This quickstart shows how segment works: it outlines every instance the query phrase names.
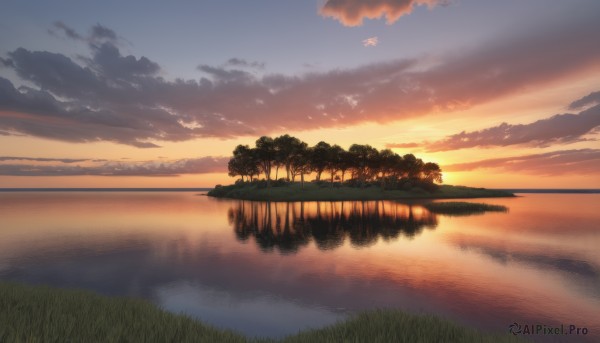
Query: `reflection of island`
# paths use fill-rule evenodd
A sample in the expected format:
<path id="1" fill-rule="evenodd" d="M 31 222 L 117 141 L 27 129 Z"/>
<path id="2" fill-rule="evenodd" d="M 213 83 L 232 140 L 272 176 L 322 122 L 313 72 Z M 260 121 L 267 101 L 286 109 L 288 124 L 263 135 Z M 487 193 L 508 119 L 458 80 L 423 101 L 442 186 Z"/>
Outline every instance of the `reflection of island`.
<path id="1" fill-rule="evenodd" d="M 401 235 L 412 237 L 420 233 L 423 228 L 435 228 L 437 224 L 437 216 L 421 207 L 386 201 L 320 202 L 264 202 L 238 201 L 229 211 L 229 221 L 233 226 L 239 240 L 246 241 L 252 236 L 263 251 L 269 251 L 276 247 L 283 253 L 295 252 L 300 247 L 308 244 L 312 238 L 321 250 L 332 249 L 342 245 L 347 236 L 355 247 L 365 246 L 373 244 L 381 237 L 385 240 L 394 239 Z"/>

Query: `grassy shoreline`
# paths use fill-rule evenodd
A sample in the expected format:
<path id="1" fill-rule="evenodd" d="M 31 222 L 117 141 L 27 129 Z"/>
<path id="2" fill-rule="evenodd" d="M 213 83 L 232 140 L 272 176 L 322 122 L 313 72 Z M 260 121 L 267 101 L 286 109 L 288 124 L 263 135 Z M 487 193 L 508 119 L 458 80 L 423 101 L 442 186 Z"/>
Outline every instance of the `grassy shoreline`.
<path id="1" fill-rule="evenodd" d="M 0 342 L 35 342 L 66 341 L 91 342 L 108 341 L 131 342 L 143 341 L 172 342 L 327 342 L 338 341 L 367 342 L 520 342 L 517 338 L 508 334 L 490 334 L 463 327 L 449 321 L 428 315 L 410 315 L 397 310 L 379 310 L 362 313 L 342 322 L 320 329 L 306 331 L 277 340 L 246 337 L 230 330 L 218 329 L 186 316 L 169 313 L 144 300 L 106 297 L 87 291 L 58 289 L 42 286 L 30 286 L 0 281 Z"/>
<path id="2" fill-rule="evenodd" d="M 461 186 L 441 185 L 438 190 L 431 192 L 418 188 L 414 188 L 410 190 L 384 190 L 379 187 L 373 186 L 364 188 L 346 187 L 331 187 L 327 184 L 321 185 L 314 183 L 305 183 L 304 188 L 298 183 L 278 187 L 262 188 L 257 184 L 246 183 L 226 186 L 219 186 L 208 192 L 208 196 L 223 198 L 247 200 L 286 201 L 331 201 L 376 200 L 424 199 L 450 199 L 504 197 L 514 197 L 514 194 L 503 191 Z"/>

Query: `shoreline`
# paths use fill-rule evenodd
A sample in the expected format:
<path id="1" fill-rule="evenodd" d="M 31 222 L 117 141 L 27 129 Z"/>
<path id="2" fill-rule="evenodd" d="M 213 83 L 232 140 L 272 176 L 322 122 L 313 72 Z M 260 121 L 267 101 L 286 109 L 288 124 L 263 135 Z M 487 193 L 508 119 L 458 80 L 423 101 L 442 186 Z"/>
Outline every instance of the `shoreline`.
<path id="1" fill-rule="evenodd" d="M 309 329 L 278 339 L 248 336 L 229 329 L 218 328 L 186 315 L 168 312 L 145 300 L 132 298 L 103 296 L 87 290 L 55 288 L 46 286 L 34 286 L 4 281 L 0 281 L 0 334 L 0 341 L 109 341 L 162 341 L 191 342 L 309 342 L 340 341 L 399 342 L 413 342 L 417 331 L 421 336 L 421 341 L 502 342 L 518 342 L 523 340 L 503 332 L 485 332 L 458 324 L 453 321 L 433 315 L 410 314 L 399 310 L 373 310 L 355 314 L 337 323 L 316 329 Z"/>
<path id="2" fill-rule="evenodd" d="M 362 188 L 343 186 L 335 186 L 306 182 L 303 189 L 299 183 L 280 186 L 267 187 L 261 187 L 256 183 L 249 183 L 224 186 L 218 186 L 208 192 L 207 196 L 217 198 L 241 200 L 268 201 L 288 202 L 297 201 L 356 201 L 379 200 L 404 200 L 421 199 L 425 200 L 446 199 L 468 199 L 483 198 L 516 197 L 513 193 L 505 191 L 461 186 L 443 185 L 436 190 L 430 192 L 417 187 L 410 190 L 384 190 L 377 186 L 370 186 Z"/>

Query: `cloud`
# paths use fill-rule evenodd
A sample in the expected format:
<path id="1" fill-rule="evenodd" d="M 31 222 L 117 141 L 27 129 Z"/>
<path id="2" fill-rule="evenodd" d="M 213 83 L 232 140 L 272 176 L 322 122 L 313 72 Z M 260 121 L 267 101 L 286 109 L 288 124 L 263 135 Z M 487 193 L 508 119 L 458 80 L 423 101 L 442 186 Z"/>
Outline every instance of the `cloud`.
<path id="1" fill-rule="evenodd" d="M 378 42 L 378 37 L 371 37 L 362 41 L 363 45 L 363 46 L 367 47 L 372 46 L 377 46 Z"/>
<path id="2" fill-rule="evenodd" d="M 390 144 L 385 145 L 390 148 L 412 147 L 421 146 L 430 152 L 455 150 L 467 148 L 518 145 L 524 145 L 538 147 L 544 147 L 554 144 L 570 143 L 587 140 L 583 136 L 598 132 L 600 127 L 600 104 L 575 114 L 558 114 L 548 118 L 539 120 L 529 124 L 519 124 L 515 125 L 507 123 L 477 131 L 460 133 L 448 136 L 441 140 L 433 142 Z"/>
<path id="3" fill-rule="evenodd" d="M 65 37 L 78 41 L 83 41 L 87 42 L 91 45 L 98 44 L 105 42 L 110 42 L 116 44 L 118 40 L 118 36 L 113 30 L 102 25 L 98 23 L 91 28 L 89 34 L 85 36 L 79 33 L 74 29 L 70 27 L 61 21 L 57 21 L 53 23 L 52 28 L 48 29 L 48 33 L 52 35 L 56 35 L 56 30 L 60 31 Z"/>
<path id="4" fill-rule="evenodd" d="M 569 109 L 572 110 L 577 110 L 587 106 L 600 104 L 600 91 L 596 91 L 589 94 L 573 102 L 569 105 Z"/>
<path id="5" fill-rule="evenodd" d="M 112 42 L 116 42 L 117 40 L 117 36 L 115 32 L 113 30 L 106 27 L 98 23 L 98 24 L 94 25 L 91 30 L 90 39 L 94 41 L 103 40 L 107 40 Z"/>
<path id="6" fill-rule="evenodd" d="M 53 24 L 53 28 L 56 29 L 60 30 L 63 34 L 69 38 L 76 40 L 83 40 L 84 38 L 72 28 L 68 26 L 64 23 L 61 21 L 57 21 Z M 52 34 L 54 34 L 55 33 L 53 29 L 49 29 L 48 32 Z"/>
<path id="7" fill-rule="evenodd" d="M 0 156 L 0 162 L 9 161 L 26 161 L 49 162 L 73 163 L 89 161 L 92 159 L 73 159 L 45 158 L 40 158 L 24 157 L 4 156 Z"/>
<path id="8" fill-rule="evenodd" d="M 18 87 L 0 76 L 0 131 L 72 142 L 107 141 L 141 147 L 156 147 L 160 141 L 182 141 L 202 137 L 229 138 L 243 136 L 253 136 L 291 130 L 296 131 L 349 126 L 365 123 L 386 123 L 435 113 L 441 115 L 541 86 L 600 66 L 600 45 L 594 44 L 600 23 L 588 10 L 587 16 L 573 15 L 566 21 L 538 32 L 531 30 L 516 36 L 500 37 L 484 45 L 445 58 L 435 65 L 423 65 L 420 58 L 387 61 L 351 68 L 291 75 L 272 73 L 255 74 L 235 67 L 243 64 L 241 59 L 232 61 L 225 67 L 201 65 L 197 68 L 207 75 L 195 80 L 165 80 L 159 74 L 161 67 L 149 58 L 123 55 L 117 46 L 109 41 L 89 47 L 90 57 L 75 61 L 60 53 L 19 48 L 8 53 L 9 63 L 4 63 L 32 87 Z"/>
<path id="9" fill-rule="evenodd" d="M 231 58 L 226 62 L 225 66 L 242 67 L 248 67 L 252 68 L 261 69 L 261 70 L 265 68 L 265 63 L 261 62 L 252 61 L 248 61 L 244 59 L 236 58 Z"/>
<path id="10" fill-rule="evenodd" d="M 0 175 L 13 176 L 77 176 L 86 175 L 109 176 L 177 176 L 183 174 L 221 173 L 227 171 L 227 157 L 209 157 L 184 159 L 172 161 L 155 161 L 131 162 L 83 159 L 64 159 L 20 157 L 0 157 L 0 161 L 11 161 L 18 160 L 42 162 L 61 162 L 51 165 L 0 163 Z M 79 162 L 92 162 L 91 165 L 71 165 Z"/>
<path id="11" fill-rule="evenodd" d="M 8 59 L 0 58 L 0 62 L 3 67 L 14 67 L 14 65 L 11 59 Z"/>
<path id="12" fill-rule="evenodd" d="M 365 18 L 370 19 L 375 19 L 385 17 L 388 24 L 391 24 L 398 20 L 402 15 L 410 14 L 415 6 L 426 5 L 431 8 L 439 4 L 444 4 L 448 1 L 438 0 L 326 0 L 320 10 L 320 14 L 325 17 L 330 17 L 337 20 L 346 26 L 358 26 L 362 25 Z"/>
<path id="13" fill-rule="evenodd" d="M 49 92 L 23 87 L 19 90 L 15 89 L 11 82 L 6 79 L 0 77 L 0 127 L 11 134 L 15 133 L 70 142 L 112 141 L 142 148 L 157 147 L 157 145 L 144 140 L 155 138 L 161 138 L 161 133 L 154 128 L 152 123 L 145 120 L 144 116 L 151 118 L 148 112 L 136 117 L 139 112 L 133 111 L 127 115 L 125 104 L 120 107 L 124 111 L 118 112 L 108 109 L 94 109 L 92 100 L 88 105 L 81 104 L 81 101 L 59 101 Z M 83 98 L 94 95 L 77 91 L 73 85 L 65 84 L 64 89 L 55 88 L 57 93 L 79 95 Z M 181 134 L 185 135 L 185 128 L 181 128 Z"/>
<path id="14" fill-rule="evenodd" d="M 154 75 L 160 71 L 159 65 L 145 57 L 137 59 L 133 55 L 121 56 L 120 51 L 113 45 L 109 43 L 104 43 L 98 47 L 94 54 L 94 56 L 91 65 L 99 69 L 101 74 L 114 78 L 118 78 L 127 80 L 132 78 L 134 76 L 150 76 Z"/>
<path id="15" fill-rule="evenodd" d="M 421 144 L 417 143 L 388 143 L 387 145 L 386 143 L 386 148 L 417 148 L 421 146 Z"/>
<path id="16" fill-rule="evenodd" d="M 504 171 L 547 176 L 567 174 L 600 174 L 600 149 L 580 149 L 578 150 L 564 150 L 545 153 L 503 158 L 488 159 L 479 161 L 448 165 L 443 167 L 443 171 L 469 171 L 481 169 L 496 169 Z"/>
<path id="17" fill-rule="evenodd" d="M 234 82 L 241 82 L 252 81 L 253 77 L 251 73 L 241 70 L 235 69 L 227 69 L 218 67 L 214 67 L 207 65 L 198 65 L 197 69 L 204 72 L 219 81 Z"/>

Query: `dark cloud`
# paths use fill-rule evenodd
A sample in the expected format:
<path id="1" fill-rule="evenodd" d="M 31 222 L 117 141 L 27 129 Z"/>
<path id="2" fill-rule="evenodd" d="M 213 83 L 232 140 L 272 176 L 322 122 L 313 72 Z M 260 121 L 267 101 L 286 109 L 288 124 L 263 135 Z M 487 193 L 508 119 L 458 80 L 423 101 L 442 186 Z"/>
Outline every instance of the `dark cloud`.
<path id="1" fill-rule="evenodd" d="M 550 176 L 566 174 L 579 175 L 583 174 L 590 175 L 596 175 L 600 174 L 600 149 L 580 149 L 578 150 L 564 150 L 545 153 L 503 158 L 488 159 L 479 161 L 455 164 L 442 167 L 444 171 L 470 171 L 480 169 L 496 169 L 508 172 L 514 172 L 526 174 Z"/>
<path id="2" fill-rule="evenodd" d="M 102 80 L 97 77 L 90 68 L 81 66 L 75 63 L 69 58 L 61 54 L 42 51 L 31 51 L 21 48 L 19 48 L 8 54 L 13 62 L 13 68 L 21 78 L 30 81 L 39 86 L 42 92 L 49 91 L 58 96 L 79 99 L 94 98 L 93 93 L 101 87 Z"/>
<path id="3" fill-rule="evenodd" d="M 0 127 L 10 133 L 17 133 L 46 138 L 71 142 L 111 141 L 143 148 L 156 147 L 158 145 L 143 140 L 162 137 L 160 131 L 156 131 L 143 117 L 135 117 L 140 112 L 132 111 L 130 115 L 125 112 L 117 112 L 103 109 L 95 110 L 76 101 L 59 101 L 49 92 L 23 87 L 19 90 L 15 89 L 11 82 L 0 77 Z M 122 106 L 123 111 L 128 107 Z M 86 96 L 84 91 L 82 97 Z"/>
<path id="4" fill-rule="evenodd" d="M 600 91 L 596 91 L 589 94 L 573 102 L 569 105 L 569 109 L 572 110 L 577 110 L 587 106 L 600 104 Z"/>
<path id="5" fill-rule="evenodd" d="M 264 69 L 265 67 L 265 63 L 258 62 L 254 61 L 248 61 L 244 59 L 236 58 L 232 58 L 227 61 L 225 65 L 227 66 L 240 67 L 249 67 L 259 69 Z"/>
<path id="6" fill-rule="evenodd" d="M 90 39 L 93 41 L 103 40 L 107 40 L 113 42 L 117 41 L 117 36 L 115 32 L 112 30 L 98 23 L 94 26 L 93 26 L 91 30 Z"/>
<path id="7" fill-rule="evenodd" d="M 19 160 L 45 162 L 60 162 L 60 164 L 50 165 L 20 164 L 0 164 L 0 175 L 15 176 L 75 176 L 86 175 L 109 176 L 177 176 L 183 174 L 221 173 L 227 171 L 227 162 L 230 158 L 222 157 L 209 157 L 185 159 L 173 161 L 161 161 L 129 162 L 100 160 L 80 159 L 82 160 L 68 159 L 36 158 L 20 157 L 0 157 L 0 161 Z M 84 162 L 97 162 L 93 165 L 72 165 L 73 163 Z"/>
<path id="8" fill-rule="evenodd" d="M 61 21 L 56 21 L 53 25 L 48 31 L 51 35 L 56 35 L 56 29 L 68 38 L 75 40 L 88 42 L 91 45 L 100 44 L 104 42 L 108 42 L 116 44 L 118 40 L 118 36 L 113 30 L 102 25 L 98 23 L 91 28 L 89 34 L 86 36 L 80 34 L 74 29 L 70 27 Z"/>
<path id="9" fill-rule="evenodd" d="M 6 79 L 0 79 L 0 131 L 75 142 L 108 141 L 142 147 L 156 146 L 156 141 L 181 141 L 201 137 L 231 137 L 266 134 L 284 130 L 303 130 L 349 126 L 367 122 L 385 123 L 432 113 L 443 113 L 465 108 L 529 89 L 600 66 L 600 45 L 593 43 L 600 28 L 600 21 L 589 13 L 587 17 L 577 16 L 542 33 L 533 31 L 492 41 L 488 44 L 447 58 L 435 66 L 422 65 L 419 58 L 376 63 L 355 68 L 307 73 L 298 76 L 267 73 L 261 76 L 235 68 L 200 65 L 199 69 L 208 75 L 197 80 L 166 80 L 157 75 L 160 66 L 146 57 L 123 56 L 115 44 L 108 41 L 90 46 L 91 56 L 76 62 L 61 54 L 20 48 L 9 53 L 11 66 L 22 79 L 34 84 L 36 88 L 16 87 Z M 242 63 L 240 58 L 232 63 Z"/>
<path id="10" fill-rule="evenodd" d="M 14 67 L 14 64 L 12 60 L 10 59 L 8 59 L 0 58 L 0 63 L 5 67 Z"/>
<path id="11" fill-rule="evenodd" d="M 113 45 L 108 43 L 104 43 L 96 49 L 93 59 L 93 65 L 100 69 L 101 73 L 106 76 L 117 79 L 130 79 L 135 76 L 150 76 L 156 74 L 160 69 L 159 65 L 145 57 L 137 59 L 133 55 L 121 56 L 120 51 Z"/>
<path id="12" fill-rule="evenodd" d="M 346 26 L 357 26 L 362 25 L 364 18 L 373 19 L 385 17 L 388 24 L 395 22 L 402 16 L 411 13 L 414 7 L 420 5 L 428 5 L 430 8 L 439 4 L 444 4 L 448 2 L 447 0 L 326 0 L 320 10 L 321 15 L 327 17 L 331 17 L 339 21 Z"/>
<path id="13" fill-rule="evenodd" d="M 505 123 L 478 131 L 468 132 L 463 132 L 449 136 L 441 140 L 433 142 L 389 144 L 386 147 L 406 147 L 421 146 L 430 152 L 454 150 L 466 148 L 482 147 L 506 146 L 519 144 L 528 146 L 543 147 L 558 143 L 571 143 L 585 140 L 584 135 L 597 132 L 600 125 L 600 104 L 576 114 L 559 114 L 527 124 L 514 125 Z"/>
<path id="14" fill-rule="evenodd" d="M 229 70 L 224 68 L 214 67 L 207 65 L 198 65 L 197 69 L 204 72 L 208 74 L 215 79 L 219 81 L 232 82 L 250 82 L 253 78 L 252 74 L 242 70 L 234 69 Z"/>
<path id="15" fill-rule="evenodd" d="M 58 29 L 60 31 L 67 37 L 76 40 L 84 40 L 84 38 L 72 28 L 68 26 L 64 23 L 61 21 L 56 21 L 53 25 L 53 29 Z M 54 30 L 49 28 L 49 33 L 54 34 Z"/>

